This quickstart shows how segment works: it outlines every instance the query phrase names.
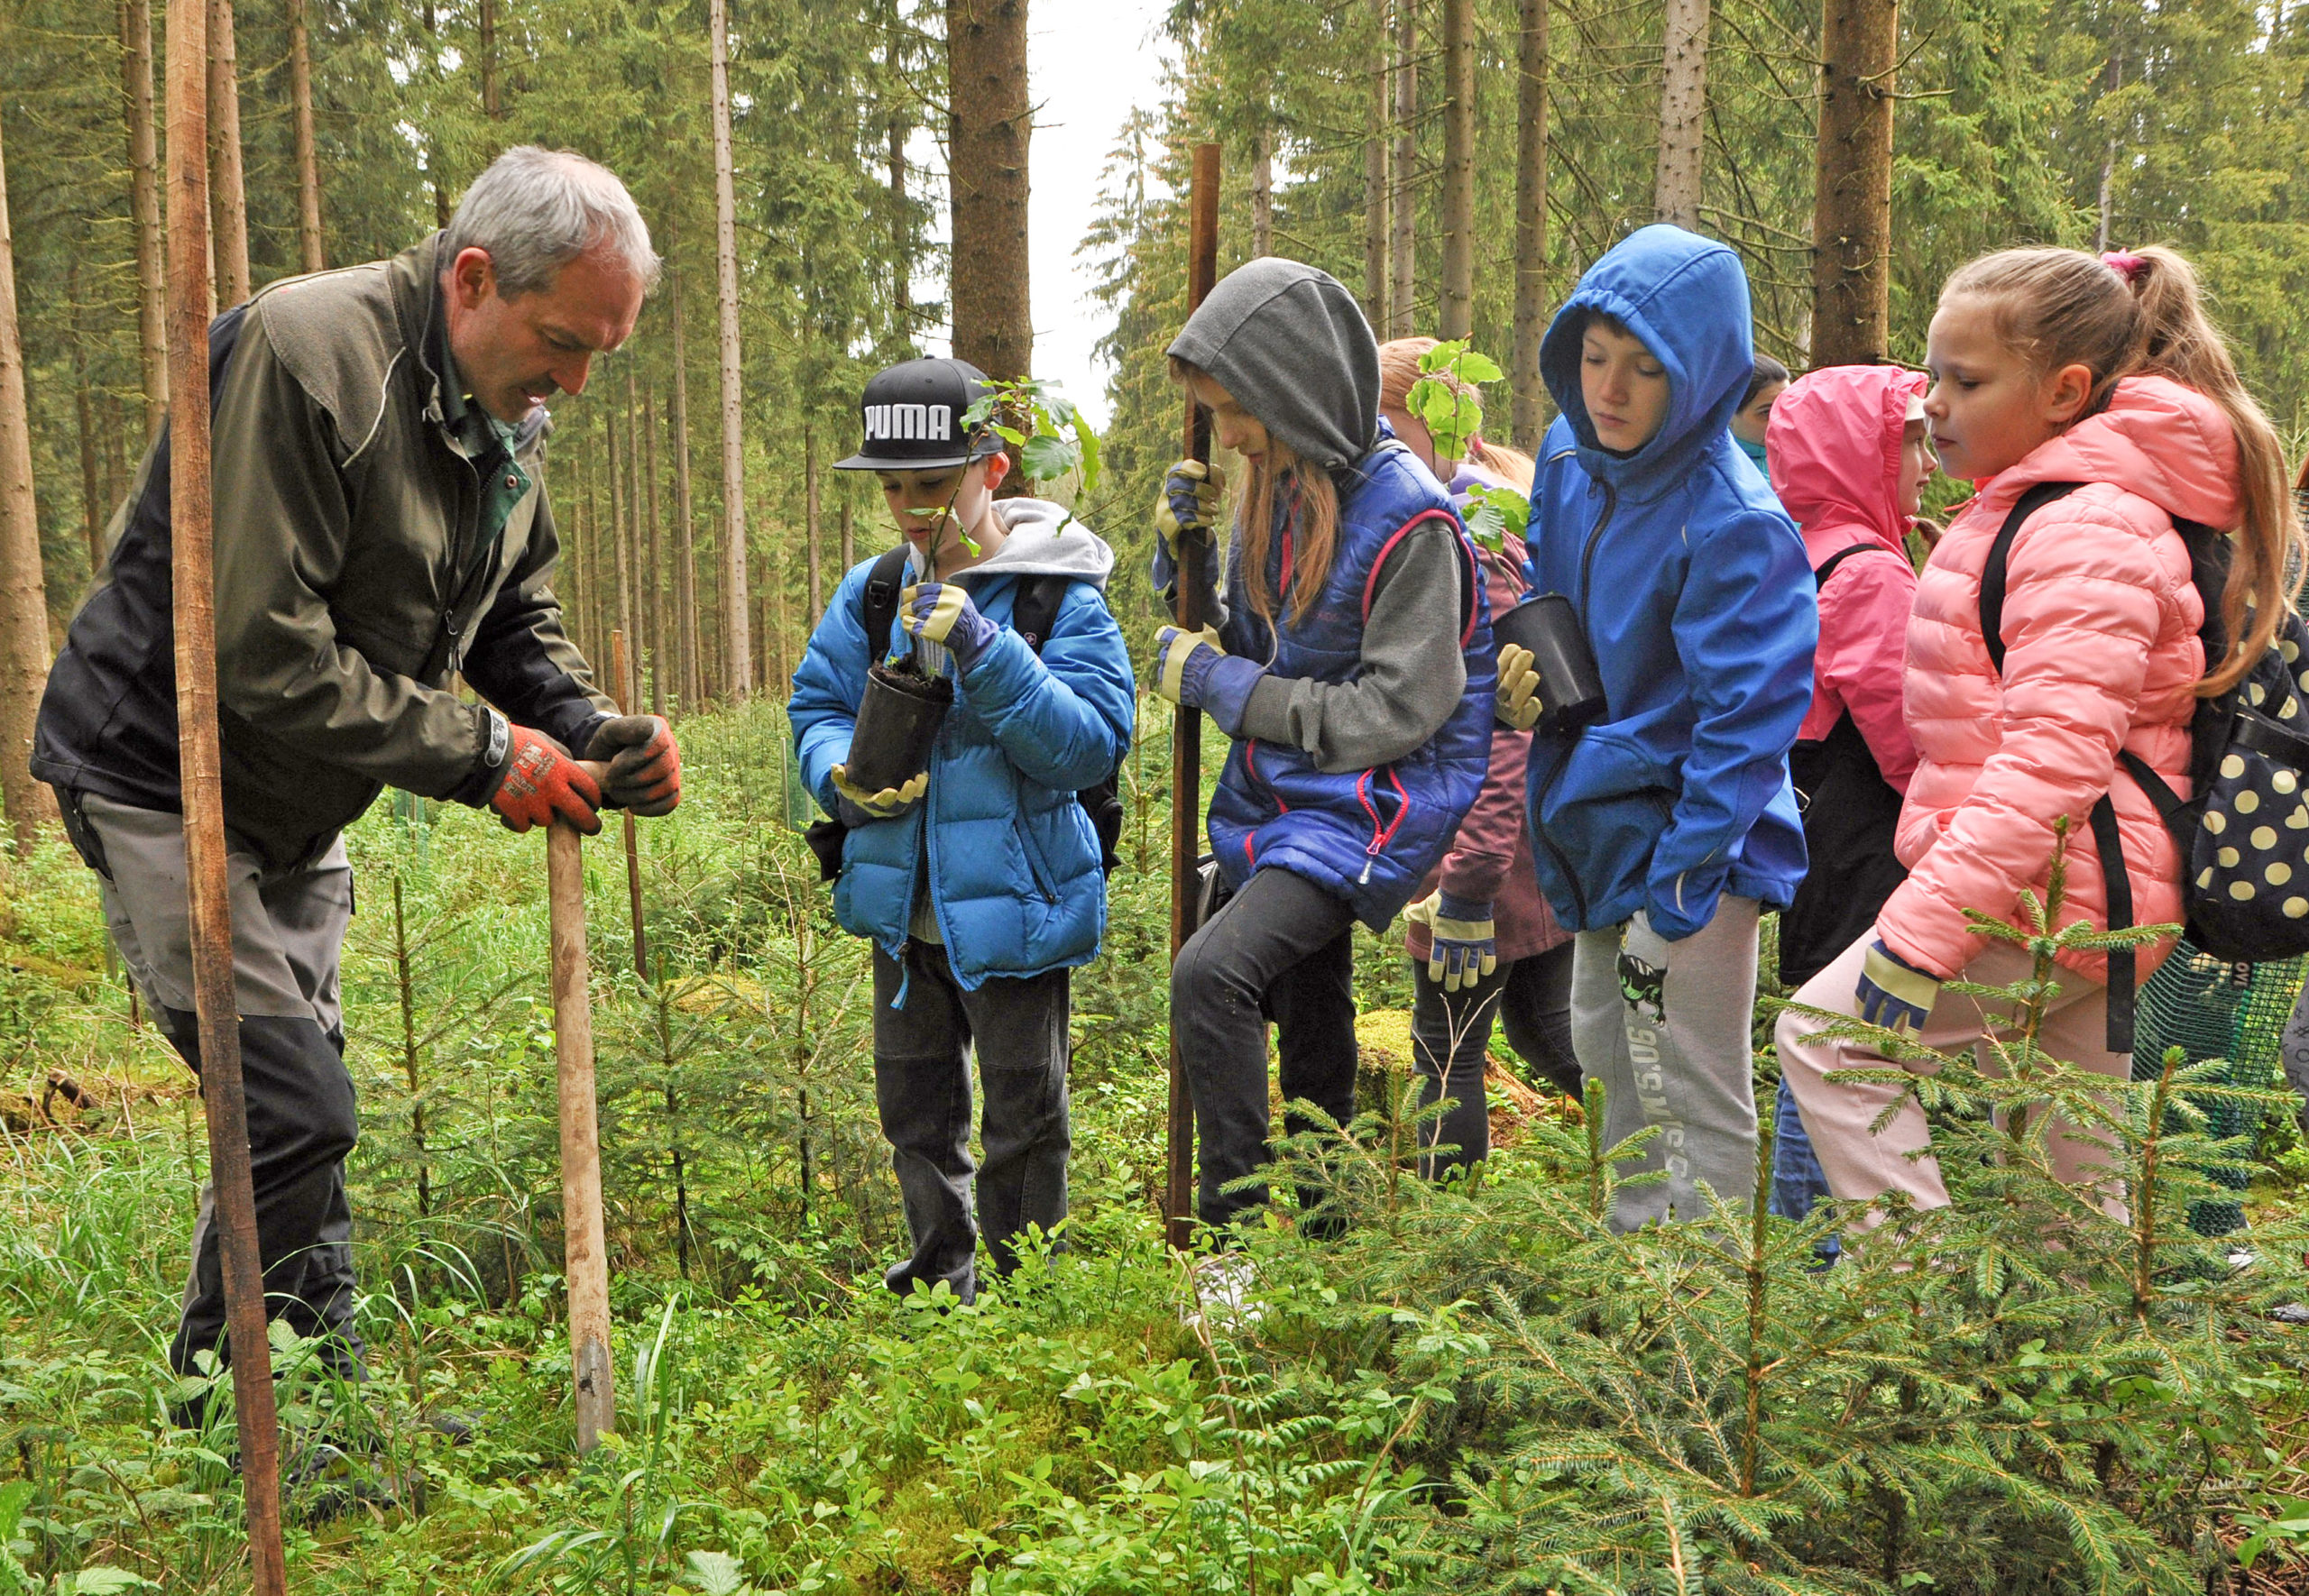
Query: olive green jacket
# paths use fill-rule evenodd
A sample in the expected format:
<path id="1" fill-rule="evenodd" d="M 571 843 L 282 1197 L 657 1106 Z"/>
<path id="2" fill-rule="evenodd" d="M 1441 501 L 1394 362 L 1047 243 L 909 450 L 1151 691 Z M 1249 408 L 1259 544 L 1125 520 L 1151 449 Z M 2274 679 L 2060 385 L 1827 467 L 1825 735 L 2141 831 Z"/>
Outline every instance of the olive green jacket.
<path id="1" fill-rule="evenodd" d="M 537 727 L 581 753 L 614 704 L 594 687 L 547 581 L 558 547 L 543 482 L 546 417 L 538 411 L 516 435 L 502 489 L 518 491 L 498 539 L 484 537 L 482 457 L 461 442 L 463 401 L 448 380 L 435 237 L 391 260 L 277 282 L 212 328 L 216 622 L 227 824 L 268 856 L 285 862 L 323 847 L 388 784 L 429 796 L 484 803 L 505 752 L 504 721 L 448 690 L 454 670 L 515 723 Z M 162 434 L 112 527 L 112 552 L 52 671 L 35 742 L 34 771 L 59 786 L 152 807 L 179 808 L 169 592 L 168 438 Z"/>

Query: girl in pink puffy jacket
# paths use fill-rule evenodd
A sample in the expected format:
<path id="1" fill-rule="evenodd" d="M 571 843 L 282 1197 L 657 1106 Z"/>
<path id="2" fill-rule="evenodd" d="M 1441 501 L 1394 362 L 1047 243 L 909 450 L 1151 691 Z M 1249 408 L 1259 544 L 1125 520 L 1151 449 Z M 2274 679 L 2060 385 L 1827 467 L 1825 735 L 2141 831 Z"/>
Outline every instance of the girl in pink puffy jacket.
<path id="1" fill-rule="evenodd" d="M 2161 248 L 2099 257 L 2057 248 L 1993 252 L 1958 271 L 1946 285 L 1928 334 L 1927 415 L 1944 470 L 1977 485 L 1926 565 L 1908 626 L 1904 714 L 1918 756 L 1901 813 L 1895 851 L 1909 873 L 1864 934 L 1798 992 L 1797 1004 L 1885 1023 L 1944 1051 L 1968 1046 L 1990 1027 L 1978 1000 L 1941 988 L 1949 979 L 2001 986 L 2028 977 L 2027 955 L 1973 929 L 1966 909 L 2013 922 L 2024 889 L 2045 894 L 2057 819 L 2071 823 L 2063 921 L 2107 924 L 2107 894 L 2086 818 L 2103 793 L 2112 798 L 2138 925 L 2181 920 L 2180 854 L 2148 798 L 2115 763 L 2127 748 L 2185 796 L 2194 702 L 2229 688 L 2264 654 L 2289 602 L 2283 574 L 2300 536 L 2276 433 L 2239 378 L 2184 259 Z M 1922 1108 L 1900 1086 L 1827 1081 L 1832 1070 L 1883 1068 L 1881 1057 L 1852 1042 L 1802 1040 L 1821 1023 L 1791 1009 L 1776 1026 L 1780 1062 L 1833 1193 L 1847 1201 L 1901 1191 L 1921 1208 L 1948 1201 L 1936 1164 Z M 2103 958 L 2067 959 L 2039 1041 L 2051 1054 L 2121 1081 L 2130 1060 L 2107 1047 Z M 1981 635 L 1980 583 L 1992 541 L 2021 493 L 2047 482 L 2084 485 L 2031 513 L 2010 547 L 1999 672 Z M 2198 635 L 2205 616 L 2176 518 L 2230 533 L 2223 636 L 2240 640 L 2225 658 L 2207 661 Z M 2080 1179 L 2101 1151 L 2056 1123 L 2050 1147 L 2062 1179 Z M 2162 941 L 2139 949 L 2144 979 L 2170 949 Z"/>

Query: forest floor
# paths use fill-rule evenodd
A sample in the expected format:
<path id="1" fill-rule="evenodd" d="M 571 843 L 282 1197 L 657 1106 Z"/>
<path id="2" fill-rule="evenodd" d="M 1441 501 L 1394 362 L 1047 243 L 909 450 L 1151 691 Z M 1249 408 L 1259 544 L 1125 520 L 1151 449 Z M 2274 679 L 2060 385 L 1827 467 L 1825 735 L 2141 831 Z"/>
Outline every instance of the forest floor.
<path id="1" fill-rule="evenodd" d="M 1578 1110 L 1502 1079 L 1493 1103 L 1504 1142 L 1474 1190 L 1420 1183 L 1401 1088 L 1407 991 L 1399 951 L 1359 932 L 1367 1107 L 1349 1143 L 1310 1138 L 1285 1153 L 1342 1194 L 1357 1222 L 1345 1239 L 1317 1243 L 1278 1223 L 1253 1240 L 1254 1306 L 1197 1314 L 1193 1276 L 1164 1246 L 1149 1196 L 1160 1183 L 1164 1054 L 1159 737 L 1133 761 L 1108 954 L 1076 983 L 1073 1213 L 1063 1242 L 967 1308 L 879 1288 L 904 1227 L 875 1126 L 861 959 L 808 871 L 774 711 L 689 720 L 684 810 L 641 830 L 650 979 L 637 974 L 617 826 L 587 850 L 616 1336 L 618 1434 L 575 1457 L 561 1283 L 541 847 L 467 811 L 382 803 L 351 835 L 361 895 L 345 970 L 349 1064 L 363 1096 L 364 1141 L 351 1167 L 371 1381 L 355 1393 L 327 1379 L 291 1334 L 275 1337 L 292 1452 L 327 1435 L 352 1454 L 291 1485 L 291 1588 L 391 1596 L 439 1592 L 1658 1591 L 2299 1591 L 2309 1528 L 2309 1334 L 2269 1309 L 2301 1299 L 2309 1160 L 2273 1099 L 2255 1110 L 2252 1264 L 2185 1234 L 2189 1142 L 2150 1129 L 2186 1111 L 2149 1101 L 2111 1136 L 2163 1216 L 2125 1228 L 2026 1176 L 2025 1146 L 1951 1219 L 1821 1271 L 1811 1226 L 1732 1215 L 1621 1239 L 1600 1223 L 1614 1175 Z M 205 1151 L 196 1095 L 108 964 L 94 881 L 59 841 L 7 874 L 0 938 L 0 1593 L 246 1590 L 229 1423 L 179 1430 L 167 1408 L 202 1390 L 165 1365 Z M 1955 1102 L 1951 1135 L 1992 1133 Z M 431 1422 L 448 1414 L 472 1429 L 455 1445 Z"/>

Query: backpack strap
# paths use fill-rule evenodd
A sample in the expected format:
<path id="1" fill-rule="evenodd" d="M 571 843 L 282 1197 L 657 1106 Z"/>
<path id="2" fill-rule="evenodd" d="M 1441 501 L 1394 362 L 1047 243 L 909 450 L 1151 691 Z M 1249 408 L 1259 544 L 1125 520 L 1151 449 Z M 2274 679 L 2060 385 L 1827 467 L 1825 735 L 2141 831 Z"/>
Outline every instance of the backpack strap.
<path id="1" fill-rule="evenodd" d="M 884 553 L 875 563 L 861 591 L 860 615 L 869 649 L 869 659 L 878 661 L 888 644 L 889 634 L 897 619 L 899 594 L 903 590 L 910 556 L 909 546 L 902 545 Z"/>
<path id="2" fill-rule="evenodd" d="M 2008 584 L 2010 549 L 2023 524 L 2037 510 L 2083 486 L 2077 482 L 2042 482 L 2030 487 L 2018 498 L 1992 543 L 1982 573 L 1979 593 L 1979 614 L 1983 643 L 1993 667 L 2001 676 L 2007 651 L 2001 632 L 2003 605 Z M 2087 815 L 2107 898 L 2107 929 L 2130 930 L 2133 923 L 2130 885 L 2112 801 L 2104 793 Z M 2129 946 L 2107 950 L 2107 1050 L 2130 1055 L 2135 1038 L 2136 951 Z M 2148 768 L 2120 750 L 2119 757 L 2137 778 Z"/>
<path id="3" fill-rule="evenodd" d="M 1051 633 L 1068 589 L 1075 579 L 1060 573 L 1046 573 L 1024 578 L 1014 601 L 1010 626 L 1038 656 Z"/>
<path id="4" fill-rule="evenodd" d="M 1830 578 L 1844 562 L 1852 556 L 1879 549 L 1888 553 L 1895 552 L 1880 543 L 1871 541 L 1854 544 L 1834 553 L 1814 572 L 1816 591 L 1824 590 Z"/>
<path id="5" fill-rule="evenodd" d="M 2025 491 L 2018 499 L 1993 539 L 1982 574 L 1979 592 L 1979 612 L 1983 641 L 1993 667 L 2001 675 L 2006 651 L 2001 634 L 2002 610 L 2007 589 L 2010 549 L 2024 522 L 2038 509 L 2078 490 L 2083 482 L 2040 482 Z"/>

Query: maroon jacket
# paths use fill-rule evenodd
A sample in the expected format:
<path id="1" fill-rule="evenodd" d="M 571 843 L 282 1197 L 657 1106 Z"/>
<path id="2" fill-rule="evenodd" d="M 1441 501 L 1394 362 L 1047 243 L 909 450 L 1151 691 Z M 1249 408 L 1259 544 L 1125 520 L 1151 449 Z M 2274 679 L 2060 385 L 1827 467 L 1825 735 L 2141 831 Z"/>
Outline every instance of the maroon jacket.
<path id="1" fill-rule="evenodd" d="M 1421 885 L 1414 898 L 1424 898 L 1442 885 L 1454 898 L 1493 903 L 1498 959 L 1504 963 L 1541 953 L 1569 940 L 1554 920 L 1538 887 L 1527 818 L 1526 767 L 1532 736 L 1495 723 L 1487 776 L 1445 858 Z M 1493 617 L 1496 618 L 1523 598 L 1526 547 L 1511 530 L 1499 552 L 1478 549 Z M 1407 928 L 1406 950 L 1414 960 L 1426 960 L 1431 949 L 1429 927 L 1412 922 Z"/>

